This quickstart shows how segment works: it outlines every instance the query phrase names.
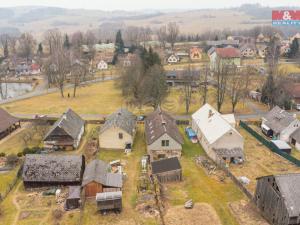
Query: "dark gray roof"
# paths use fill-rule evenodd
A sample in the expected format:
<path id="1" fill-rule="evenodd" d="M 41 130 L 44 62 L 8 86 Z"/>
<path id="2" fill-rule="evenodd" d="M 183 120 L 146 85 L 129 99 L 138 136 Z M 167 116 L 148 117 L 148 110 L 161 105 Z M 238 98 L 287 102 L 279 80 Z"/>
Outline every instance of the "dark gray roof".
<path id="1" fill-rule="evenodd" d="M 81 187 L 82 186 L 69 186 L 68 195 L 67 199 L 80 199 Z"/>
<path id="2" fill-rule="evenodd" d="M 243 51 L 249 48 L 250 50 L 251 48 L 254 52 L 256 50 L 256 46 L 254 44 L 250 43 L 247 43 L 245 44 L 240 47 L 240 51 Z"/>
<path id="3" fill-rule="evenodd" d="M 136 124 L 136 116 L 127 110 L 122 108 L 112 114 L 108 116 L 104 124 L 101 128 L 100 133 L 101 133 L 113 127 L 117 127 L 120 128 L 128 133 L 128 134 L 133 135 Z"/>
<path id="4" fill-rule="evenodd" d="M 300 143 L 300 128 L 296 129 L 291 135 L 291 138 L 295 139 L 297 143 Z"/>
<path id="5" fill-rule="evenodd" d="M 279 133 L 288 127 L 292 122 L 296 120 L 292 114 L 282 109 L 278 106 L 275 106 L 272 110 L 268 112 L 264 118 L 266 121 L 266 123 L 265 124 L 276 133 Z"/>
<path id="6" fill-rule="evenodd" d="M 145 121 L 145 127 L 146 141 L 148 145 L 152 144 L 153 143 L 162 136 L 162 135 L 167 134 L 176 141 L 181 144 L 183 144 L 183 139 L 180 133 L 176 124 L 176 120 L 173 118 L 168 114 L 164 112 L 158 107 L 154 112 L 147 116 L 146 120 Z"/>
<path id="7" fill-rule="evenodd" d="M 89 183 L 93 181 L 100 183 L 106 186 L 112 187 L 116 187 L 121 188 L 122 186 L 122 174 L 112 173 L 109 172 L 110 168 L 110 165 L 105 162 L 101 160 L 93 160 L 93 161 L 89 163 L 86 167 L 83 177 L 82 186 L 84 186 Z"/>
<path id="8" fill-rule="evenodd" d="M 288 211 L 290 217 L 294 217 L 294 216 L 298 217 L 300 213 L 300 173 L 296 173 L 294 174 L 290 174 L 274 175 L 261 177 L 257 178 L 257 180 L 264 179 L 266 179 L 273 176 L 277 185 L 281 196 L 284 200 L 285 205 Z"/>
<path id="9" fill-rule="evenodd" d="M 84 160 L 83 156 L 67 155 L 48 155 L 30 154 L 25 155 L 25 160 L 23 168 L 23 172 L 22 176 L 24 181 L 29 182 L 76 182 L 81 181 L 81 177 L 83 172 Z"/>
<path id="10" fill-rule="evenodd" d="M 81 130 L 85 123 L 85 121 L 77 114 L 73 111 L 73 110 L 69 109 L 60 117 L 60 119 L 55 122 L 55 123 L 51 128 L 46 135 L 44 139 L 45 140 L 51 135 L 54 130 L 58 127 L 62 129 L 75 140 L 77 139 L 79 134 L 80 134 Z"/>
<path id="11" fill-rule="evenodd" d="M 152 172 L 153 174 L 157 174 L 166 172 L 176 170 L 180 170 L 181 168 L 180 162 L 179 161 L 177 157 L 172 157 L 174 158 L 169 158 L 156 161 L 151 162 Z"/>

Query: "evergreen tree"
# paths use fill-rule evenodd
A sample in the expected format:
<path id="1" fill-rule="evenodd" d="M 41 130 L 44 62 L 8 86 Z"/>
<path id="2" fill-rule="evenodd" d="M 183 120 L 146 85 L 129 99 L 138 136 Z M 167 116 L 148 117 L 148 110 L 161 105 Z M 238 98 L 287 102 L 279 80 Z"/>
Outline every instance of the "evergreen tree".
<path id="1" fill-rule="evenodd" d="M 268 104 L 272 107 L 274 103 L 274 99 L 275 95 L 276 87 L 273 75 L 271 73 L 267 78 L 267 79 L 264 84 L 262 88 L 262 102 Z"/>
<path id="2" fill-rule="evenodd" d="M 65 38 L 63 46 L 64 44 L 64 48 L 68 49 L 69 50 L 71 46 L 68 35 L 66 33 Z"/>
<path id="3" fill-rule="evenodd" d="M 4 46 L 3 52 L 4 56 L 4 58 L 8 58 L 9 54 L 8 46 L 8 42 L 6 39 Z"/>
<path id="4" fill-rule="evenodd" d="M 44 54 L 43 53 L 43 48 L 42 43 L 39 43 L 37 53 L 40 55 Z"/>
<path id="5" fill-rule="evenodd" d="M 122 38 L 121 30 L 118 30 L 117 34 L 116 35 L 115 46 L 116 50 L 115 50 L 117 54 L 123 54 L 124 52 L 124 42 Z"/>
<path id="6" fill-rule="evenodd" d="M 299 51 L 299 44 L 297 39 L 295 38 L 294 38 L 290 46 L 290 52 L 288 53 L 288 57 L 290 58 L 294 58 L 297 54 Z"/>

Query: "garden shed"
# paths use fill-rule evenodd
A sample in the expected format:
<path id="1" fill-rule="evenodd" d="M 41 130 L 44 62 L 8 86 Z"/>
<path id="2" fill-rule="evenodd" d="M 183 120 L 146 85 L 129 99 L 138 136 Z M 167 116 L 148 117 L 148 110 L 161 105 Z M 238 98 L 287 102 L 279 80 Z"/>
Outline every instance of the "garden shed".
<path id="1" fill-rule="evenodd" d="M 291 146 L 286 143 L 285 141 L 277 140 L 272 140 L 271 142 L 280 150 L 288 154 L 292 153 L 291 152 Z"/>
<path id="2" fill-rule="evenodd" d="M 81 190 L 81 186 L 69 186 L 68 197 L 67 197 L 65 206 L 66 210 L 70 210 L 79 208 L 81 203 L 81 195 L 80 197 Z"/>
<path id="3" fill-rule="evenodd" d="M 122 192 L 120 191 L 116 191 L 118 192 L 113 192 L 97 193 L 96 197 L 97 207 L 97 208 L 100 212 L 112 210 L 121 212 L 120 211 L 122 210 Z"/>
<path id="4" fill-rule="evenodd" d="M 174 158 L 169 158 L 156 161 L 154 161 L 151 163 L 152 173 L 153 176 L 156 176 L 159 181 L 159 182 L 164 183 L 168 182 L 181 181 L 182 179 L 182 169 L 178 158 L 176 157 L 172 157 Z"/>

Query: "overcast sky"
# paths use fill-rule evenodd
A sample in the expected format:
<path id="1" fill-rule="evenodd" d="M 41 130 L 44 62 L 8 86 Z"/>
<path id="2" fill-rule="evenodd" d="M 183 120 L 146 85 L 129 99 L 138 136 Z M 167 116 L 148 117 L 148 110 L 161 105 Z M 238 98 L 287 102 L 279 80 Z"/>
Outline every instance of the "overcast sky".
<path id="1" fill-rule="evenodd" d="M 238 6 L 245 3 L 254 3 L 258 2 L 266 6 L 300 6 L 300 0 L 262 0 L 258 1 L 244 0 L 211 0 L 207 1 L 193 0 L 105 0 L 107 1 L 101 0 L 0 0 L 0 7 L 20 6 L 29 5 L 50 6 L 54 6 L 68 8 L 78 8 L 93 9 L 112 10 L 116 10 L 120 9 L 125 10 L 152 9 L 179 9 L 214 8 L 226 8 L 234 6 Z"/>

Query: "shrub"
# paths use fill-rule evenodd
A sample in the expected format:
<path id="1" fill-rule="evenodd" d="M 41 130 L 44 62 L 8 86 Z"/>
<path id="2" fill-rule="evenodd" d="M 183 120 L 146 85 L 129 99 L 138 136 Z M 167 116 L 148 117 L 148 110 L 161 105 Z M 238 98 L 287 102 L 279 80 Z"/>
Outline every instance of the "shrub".
<path id="1" fill-rule="evenodd" d="M 30 154 L 35 154 L 41 151 L 42 150 L 44 150 L 38 147 L 34 147 L 32 148 L 25 148 L 23 151 L 23 155 Z"/>
<path id="2" fill-rule="evenodd" d="M 1 152 L 0 155 L 0 157 L 5 157 L 7 155 L 3 152 Z"/>
<path id="3" fill-rule="evenodd" d="M 59 220 L 62 218 L 63 214 L 62 210 L 56 209 L 52 212 L 54 219 Z"/>
<path id="4" fill-rule="evenodd" d="M 11 154 L 6 157 L 6 161 L 7 165 L 12 166 L 12 167 L 16 165 L 15 164 L 18 162 L 18 158 L 17 155 L 13 154 Z"/>
<path id="5" fill-rule="evenodd" d="M 17 154 L 17 158 L 18 156 L 19 158 L 23 156 L 23 152 L 18 152 Z"/>

